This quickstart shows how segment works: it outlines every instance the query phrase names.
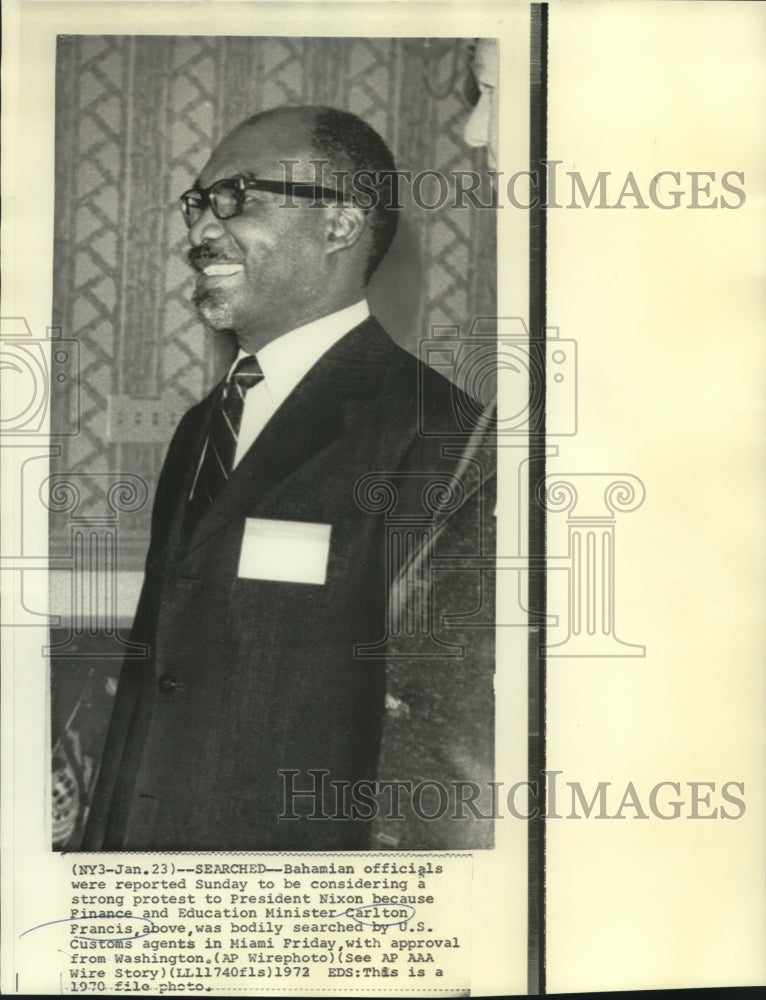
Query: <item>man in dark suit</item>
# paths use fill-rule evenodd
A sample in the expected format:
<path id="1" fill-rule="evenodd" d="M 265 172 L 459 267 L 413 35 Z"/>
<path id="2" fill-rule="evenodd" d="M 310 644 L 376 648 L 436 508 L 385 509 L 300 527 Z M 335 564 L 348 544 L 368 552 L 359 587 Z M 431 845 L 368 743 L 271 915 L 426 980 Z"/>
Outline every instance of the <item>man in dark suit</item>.
<path id="1" fill-rule="evenodd" d="M 223 140 L 183 201 L 196 277 L 195 299 L 200 315 L 213 330 L 234 332 L 240 352 L 223 383 L 184 416 L 172 440 L 157 488 L 145 580 L 132 636 L 149 650 L 145 663 L 128 662 L 123 669 L 83 848 L 136 850 L 355 849 L 369 845 L 369 813 L 349 808 L 339 791 L 375 778 L 386 700 L 386 663 L 381 641 L 388 635 L 389 588 L 395 569 L 386 517 L 418 525 L 429 489 L 450 493 L 452 507 L 466 499 L 455 473 L 456 455 L 471 437 L 471 402 L 441 377 L 395 345 L 367 310 L 363 288 L 393 239 L 397 216 L 383 190 L 395 166 L 381 137 L 356 117 L 330 108 L 280 108 L 245 121 Z M 317 159 L 349 177 L 363 170 L 381 181 L 380 197 L 365 205 L 348 196 L 347 179 L 334 192 L 318 182 Z M 314 793 L 285 800 L 286 772 L 303 788 L 311 771 Z"/>

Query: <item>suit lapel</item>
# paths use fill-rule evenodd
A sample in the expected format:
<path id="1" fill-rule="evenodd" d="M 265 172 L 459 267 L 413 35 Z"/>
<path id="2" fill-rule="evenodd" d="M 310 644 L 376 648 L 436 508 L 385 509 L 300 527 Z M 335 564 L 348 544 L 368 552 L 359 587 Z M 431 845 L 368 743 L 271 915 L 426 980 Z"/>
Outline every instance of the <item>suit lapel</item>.
<path id="1" fill-rule="evenodd" d="M 307 374 L 280 407 L 237 466 L 215 503 L 202 515 L 183 548 L 190 553 L 232 521 L 247 514 L 293 473 L 337 439 L 350 425 L 359 402 L 376 395 L 396 348 L 372 316 L 338 341 Z M 212 402 L 204 421 L 203 440 L 210 417 Z"/>
<path id="2" fill-rule="evenodd" d="M 189 497 L 208 430 L 213 410 L 223 382 L 220 382 L 204 399 L 185 414 L 169 446 L 157 485 L 152 516 L 152 534 L 147 560 L 148 566 L 169 556 L 171 563 L 184 549 L 188 538 L 185 533 L 185 521 Z"/>

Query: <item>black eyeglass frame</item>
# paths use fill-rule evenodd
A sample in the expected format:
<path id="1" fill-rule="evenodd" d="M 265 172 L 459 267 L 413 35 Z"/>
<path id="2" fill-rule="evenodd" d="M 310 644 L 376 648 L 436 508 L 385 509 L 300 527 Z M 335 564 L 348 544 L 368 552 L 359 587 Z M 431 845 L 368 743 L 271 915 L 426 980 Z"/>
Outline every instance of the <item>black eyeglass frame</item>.
<path id="1" fill-rule="evenodd" d="M 249 189 L 304 198 L 314 198 L 317 203 L 323 197 L 332 199 L 337 206 L 345 203 L 344 192 L 305 182 L 271 180 L 239 175 L 234 177 L 220 179 L 207 188 L 194 187 L 180 195 L 181 208 L 187 227 L 191 228 L 209 206 L 215 217 L 223 221 L 239 216 L 243 212 L 245 201 L 245 194 Z M 221 213 L 216 200 L 218 189 L 223 189 L 234 196 L 233 211 Z M 198 212 L 194 219 L 190 216 L 192 212 Z"/>

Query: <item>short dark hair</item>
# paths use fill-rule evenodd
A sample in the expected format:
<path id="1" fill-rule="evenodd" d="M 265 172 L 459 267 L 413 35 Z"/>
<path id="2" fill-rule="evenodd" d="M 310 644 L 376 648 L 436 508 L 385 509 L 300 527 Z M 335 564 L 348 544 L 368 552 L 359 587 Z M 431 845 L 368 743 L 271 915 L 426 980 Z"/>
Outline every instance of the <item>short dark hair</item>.
<path id="1" fill-rule="evenodd" d="M 369 213 L 371 238 L 364 281 L 367 283 L 390 247 L 397 229 L 398 218 L 396 206 L 397 198 L 391 194 L 396 191 L 395 162 L 387 144 L 373 128 L 353 113 L 326 106 L 318 106 L 311 136 L 317 153 L 328 160 L 332 169 L 346 172 L 353 176 L 363 171 L 372 176 L 373 182 L 370 186 L 376 190 L 377 196 Z M 384 178 L 387 173 L 390 177 L 389 182 Z"/>

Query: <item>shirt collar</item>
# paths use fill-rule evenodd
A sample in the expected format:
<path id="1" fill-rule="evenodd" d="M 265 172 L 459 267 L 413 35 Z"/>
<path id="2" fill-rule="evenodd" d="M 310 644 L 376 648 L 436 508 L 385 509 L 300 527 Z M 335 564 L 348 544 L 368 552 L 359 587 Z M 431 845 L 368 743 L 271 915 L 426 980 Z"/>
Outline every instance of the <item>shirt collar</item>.
<path id="1" fill-rule="evenodd" d="M 317 362 L 326 351 L 345 335 L 365 320 L 370 314 L 367 299 L 362 299 L 352 305 L 317 319 L 284 334 L 269 343 L 258 352 L 257 358 L 264 375 L 264 386 L 275 405 L 279 405 Z M 227 381 L 238 362 L 249 354 L 240 349 L 227 374 Z"/>

